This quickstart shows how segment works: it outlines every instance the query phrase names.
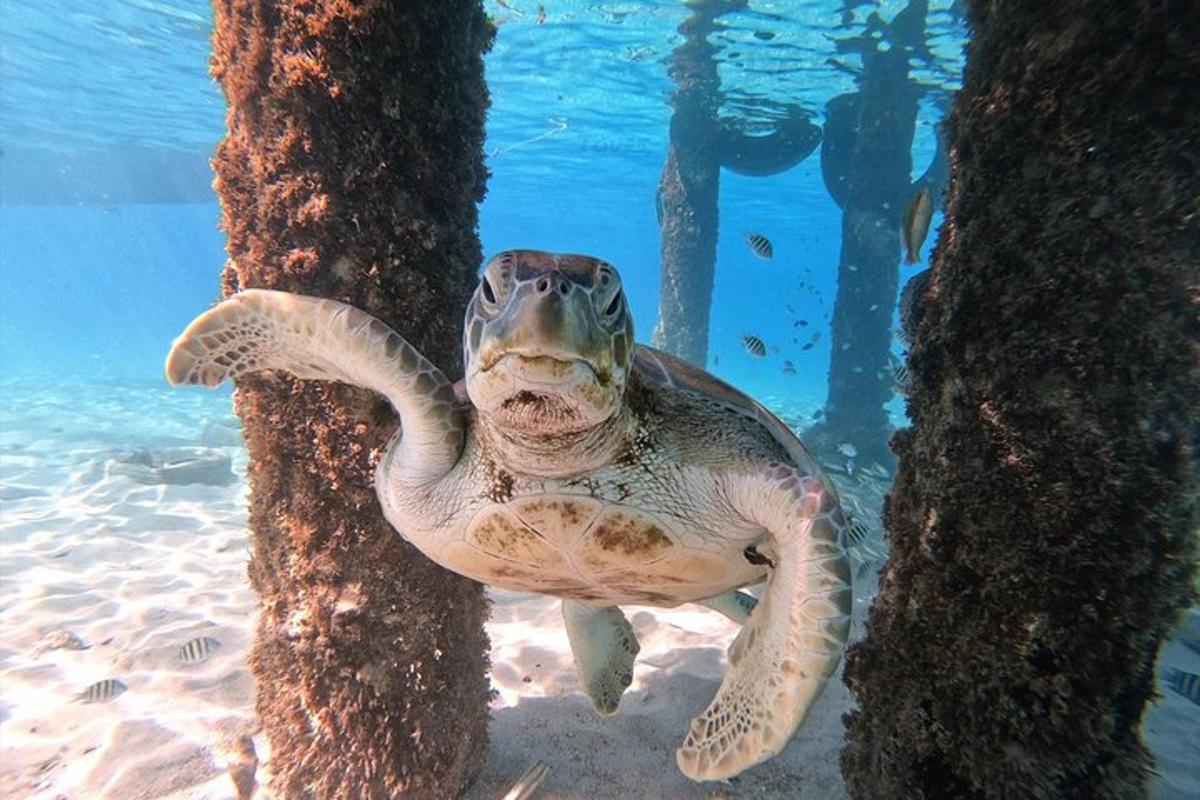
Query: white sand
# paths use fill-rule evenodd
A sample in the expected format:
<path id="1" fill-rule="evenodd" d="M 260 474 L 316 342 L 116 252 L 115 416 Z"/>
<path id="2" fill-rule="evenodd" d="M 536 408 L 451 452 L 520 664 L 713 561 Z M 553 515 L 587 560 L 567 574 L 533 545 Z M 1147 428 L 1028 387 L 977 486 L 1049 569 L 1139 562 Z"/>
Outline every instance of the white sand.
<path id="1" fill-rule="evenodd" d="M 18 798 L 234 798 L 227 765 L 243 759 L 238 738 L 253 735 L 260 760 L 259 781 L 269 780 L 269 753 L 254 719 L 252 681 L 245 660 L 252 634 L 255 600 L 246 578 L 245 486 L 147 486 L 105 471 L 105 460 L 134 449 L 197 445 L 208 421 L 229 416 L 229 396 L 151 386 L 55 386 L 10 382 L 4 384 L 0 422 L 0 796 Z M 537 798 L 842 798 L 844 793 L 838 770 L 842 714 L 850 702 L 839 673 L 785 753 L 728 784 L 691 784 L 675 769 L 673 755 L 691 717 L 703 709 L 717 688 L 735 626 L 711 611 L 688 607 L 669 612 L 626 609 L 643 647 L 632 685 L 615 717 L 597 717 L 580 691 L 555 600 L 496 591 L 492 623 L 494 703 L 489 762 L 468 798 L 496 799 L 529 764 L 541 760 L 551 767 Z M 1162 799 L 1200 796 L 1200 709 L 1165 689 L 1166 699 L 1147 719 L 1147 736 L 1160 758 Z M 88 685 L 108 677 L 122 680 L 129 689 L 108 703 L 84 704 L 74 700 Z M 179 660 L 179 647 L 200 634 L 222 642 L 208 660 L 190 667 Z M 1200 656 L 1174 644 L 1163 663 L 1200 673 Z M 45 649 L 57 630 L 75 634 L 87 649 Z M 229 446 L 236 473 L 244 475 L 245 451 Z M 867 599 L 861 597 L 856 609 L 858 632 Z"/>

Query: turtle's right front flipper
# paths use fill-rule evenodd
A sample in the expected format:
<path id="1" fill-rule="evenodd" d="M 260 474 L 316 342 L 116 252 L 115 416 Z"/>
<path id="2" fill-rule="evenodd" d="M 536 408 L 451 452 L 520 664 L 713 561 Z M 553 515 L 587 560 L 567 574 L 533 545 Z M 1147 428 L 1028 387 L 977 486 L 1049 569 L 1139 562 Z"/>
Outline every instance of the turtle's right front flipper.
<path id="1" fill-rule="evenodd" d="M 419 477 L 434 478 L 446 473 L 457 460 L 463 445 L 466 419 L 456 407 L 452 385 L 442 372 L 382 321 L 356 308 L 339 302 L 269 290 L 249 289 L 234 295 L 195 319 L 175 341 L 166 361 L 166 376 L 171 385 L 198 384 L 213 387 L 225 380 L 261 370 L 286 370 L 299 378 L 338 381 L 369 388 L 385 396 L 400 414 L 403 434 L 397 465 Z"/>

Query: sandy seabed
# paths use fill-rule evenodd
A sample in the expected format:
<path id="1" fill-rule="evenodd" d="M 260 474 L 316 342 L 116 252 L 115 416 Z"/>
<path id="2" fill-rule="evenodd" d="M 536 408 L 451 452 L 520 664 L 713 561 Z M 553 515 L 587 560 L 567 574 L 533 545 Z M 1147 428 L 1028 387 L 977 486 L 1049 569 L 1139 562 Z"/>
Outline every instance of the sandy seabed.
<path id="1" fill-rule="evenodd" d="M 244 762 L 247 736 L 258 751 L 258 797 L 270 797 L 270 753 L 253 714 L 253 682 L 245 661 L 251 641 L 256 603 L 246 577 L 245 451 L 228 435 L 229 395 L 106 382 L 78 385 L 6 381 L 0 411 L 0 794 L 7 798 L 234 798 L 229 766 Z M 626 609 L 642 645 L 633 682 L 616 717 L 599 718 L 581 693 L 556 600 L 496 591 L 491 622 L 494 700 L 488 765 L 466 796 L 472 800 L 498 799 L 524 769 L 538 760 L 550 766 L 536 798 L 810 798 L 836 800 L 845 796 L 838 768 L 843 715 L 851 703 L 838 673 L 784 754 L 728 783 L 693 784 L 677 772 L 673 755 L 692 717 L 703 709 L 718 688 L 727 647 L 737 627 L 713 612 L 688 605 L 674 610 Z M 1158 758 L 1157 798 L 1200 798 L 1200 708 L 1163 687 L 1163 701 L 1146 717 L 1146 738 Z M 203 444 L 229 457 L 236 479 L 225 485 L 143 483 L 143 453 Z M 1165 650 L 1162 665 L 1200 673 L 1200 656 L 1177 643 Z M 117 679 L 127 688 L 106 702 L 81 702 L 86 687 L 107 679 Z M 181 647 L 200 636 L 220 643 L 199 664 L 181 661 Z M 855 636 L 860 635 L 872 585 L 856 587 Z"/>

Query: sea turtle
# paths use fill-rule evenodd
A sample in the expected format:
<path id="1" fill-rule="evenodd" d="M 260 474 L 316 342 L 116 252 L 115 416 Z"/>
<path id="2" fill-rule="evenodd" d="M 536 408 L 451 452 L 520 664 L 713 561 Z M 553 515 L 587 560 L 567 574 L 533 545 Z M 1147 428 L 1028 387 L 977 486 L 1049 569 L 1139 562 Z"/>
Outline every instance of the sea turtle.
<path id="1" fill-rule="evenodd" d="M 376 488 L 385 516 L 405 538 L 440 565 L 491 586 L 558 596 L 582 686 L 600 714 L 613 714 L 630 679 L 639 644 L 619 606 L 701 604 L 744 624 L 728 651 L 729 666 L 715 699 L 693 723 L 676 755 L 679 768 L 692 780 L 725 779 L 782 751 L 839 662 L 851 618 L 851 577 L 841 535 L 845 524 L 835 492 L 815 461 L 784 424 L 747 396 L 694 366 L 634 341 L 632 321 L 617 269 L 594 257 L 513 250 L 488 262 L 465 315 L 466 378 L 455 384 L 385 323 L 347 304 L 276 291 L 245 289 L 198 317 L 175 342 L 165 366 L 169 382 L 211 385 L 257 370 L 285 370 L 301 378 L 341 381 L 373 389 L 390 400 L 402 423 L 377 465 Z M 738 589 L 767 580 L 761 601 Z"/>

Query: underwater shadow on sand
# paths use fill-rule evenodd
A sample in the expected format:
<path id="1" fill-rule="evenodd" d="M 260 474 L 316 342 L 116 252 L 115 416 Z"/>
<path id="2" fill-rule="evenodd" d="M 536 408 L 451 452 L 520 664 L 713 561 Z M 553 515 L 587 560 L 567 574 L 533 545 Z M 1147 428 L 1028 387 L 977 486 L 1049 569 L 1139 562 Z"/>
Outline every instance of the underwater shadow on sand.
<path id="1" fill-rule="evenodd" d="M 649 797 L 695 799 L 750 797 L 773 798 L 819 797 L 834 800 L 845 795 L 836 761 L 843 729 L 839 717 L 846 704 L 845 689 L 837 676 L 830 682 L 808 719 L 783 753 L 727 783 L 694 783 L 679 773 L 673 754 L 686 733 L 690 719 L 701 712 L 716 693 L 720 682 L 688 674 L 693 669 L 710 674 L 720 670 L 723 650 L 716 647 L 692 647 L 645 654 L 636 667 L 643 688 L 626 692 L 617 715 L 601 718 L 582 694 L 522 698 L 516 705 L 493 710 L 489 730 L 490 740 L 487 764 L 478 779 L 463 795 L 464 800 L 493 800 L 501 796 L 529 765 L 541 760 L 550 770 L 534 796 L 543 800 L 599 800 Z"/>

